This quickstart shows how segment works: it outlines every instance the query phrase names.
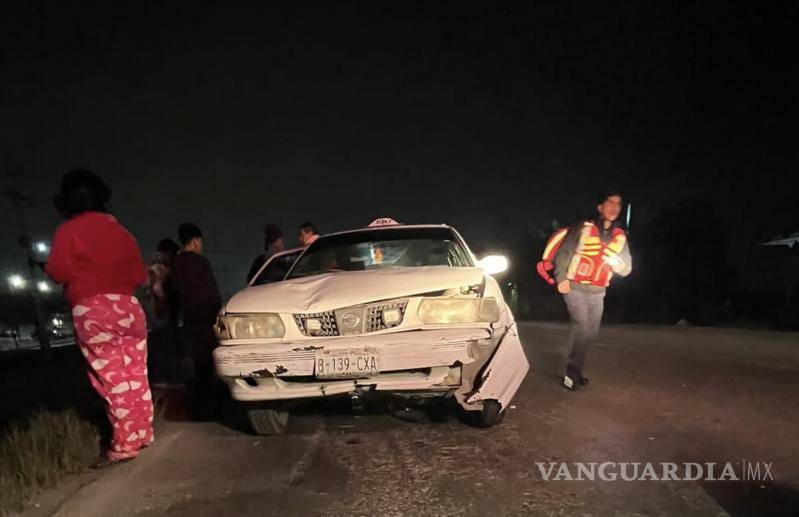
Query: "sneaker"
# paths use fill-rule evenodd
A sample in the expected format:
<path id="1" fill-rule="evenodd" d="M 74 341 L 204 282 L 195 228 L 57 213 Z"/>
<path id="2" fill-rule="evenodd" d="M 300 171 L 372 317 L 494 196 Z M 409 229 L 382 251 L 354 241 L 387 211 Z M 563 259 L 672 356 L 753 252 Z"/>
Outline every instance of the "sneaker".
<path id="1" fill-rule="evenodd" d="M 564 375 L 562 383 L 563 387 L 571 391 L 577 390 L 577 386 L 572 378 L 568 375 Z"/>

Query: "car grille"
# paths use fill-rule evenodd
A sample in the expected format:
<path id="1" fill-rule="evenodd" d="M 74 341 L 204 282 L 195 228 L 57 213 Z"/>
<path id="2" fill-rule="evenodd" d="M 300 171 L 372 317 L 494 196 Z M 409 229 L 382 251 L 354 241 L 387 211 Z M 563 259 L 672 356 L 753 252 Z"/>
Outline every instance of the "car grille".
<path id="1" fill-rule="evenodd" d="M 306 336 L 310 335 L 307 330 L 305 323 L 307 319 L 316 318 L 320 320 L 321 324 L 321 331 L 314 337 L 325 337 L 338 336 L 339 334 L 334 311 L 327 311 L 327 312 L 303 314 L 293 314 L 296 323 L 300 331 Z"/>
<path id="2" fill-rule="evenodd" d="M 318 313 L 294 314 L 293 316 L 298 328 L 303 335 L 311 336 L 307 328 L 306 320 L 314 318 L 319 319 L 321 323 L 321 331 L 311 337 L 327 337 L 375 332 L 395 327 L 403 322 L 408 300 L 404 299 L 346 308 Z M 344 314 L 348 316 L 359 315 L 364 321 L 354 328 L 349 328 L 345 325 L 343 330 L 337 318 L 341 318 Z M 385 323 L 383 315 L 387 309 L 398 309 L 400 313 L 400 321 L 389 324 Z"/>
<path id="3" fill-rule="evenodd" d="M 377 305 L 371 305 L 367 307 L 367 311 L 366 332 L 372 332 L 395 327 L 399 325 L 403 320 L 408 301 L 406 300 L 400 300 Z M 386 309 L 399 309 L 401 317 L 399 321 L 391 324 L 386 324 L 383 318 L 383 314 Z"/>

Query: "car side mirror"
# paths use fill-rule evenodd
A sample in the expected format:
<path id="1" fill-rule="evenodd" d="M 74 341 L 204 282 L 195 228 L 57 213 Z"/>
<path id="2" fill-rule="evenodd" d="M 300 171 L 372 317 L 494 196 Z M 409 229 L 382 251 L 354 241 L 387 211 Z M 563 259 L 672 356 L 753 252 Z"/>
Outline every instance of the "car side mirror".
<path id="1" fill-rule="evenodd" d="M 478 267 L 482 268 L 485 273 L 489 275 L 495 275 L 507 271 L 509 267 L 508 259 L 502 255 L 488 255 L 478 261 Z"/>

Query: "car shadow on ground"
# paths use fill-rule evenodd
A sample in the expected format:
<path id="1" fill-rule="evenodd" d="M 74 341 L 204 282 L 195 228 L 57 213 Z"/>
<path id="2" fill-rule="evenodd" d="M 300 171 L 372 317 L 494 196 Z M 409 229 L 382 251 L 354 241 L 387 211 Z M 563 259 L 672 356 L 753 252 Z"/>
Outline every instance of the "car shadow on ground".
<path id="1" fill-rule="evenodd" d="M 286 434 L 293 435 L 303 435 L 316 433 L 320 427 L 347 429 L 359 432 L 381 431 L 405 422 L 411 424 L 438 424 L 461 421 L 469 424 L 468 418 L 453 399 L 410 402 L 400 397 L 367 394 L 355 400 L 346 395 L 292 401 L 289 407 L 291 417 Z M 216 410 L 206 418 L 192 418 L 187 411 L 185 387 L 180 386 L 153 389 L 156 418 L 168 422 L 215 422 L 234 431 L 247 434 L 253 434 L 247 419 L 245 404 L 233 400 L 227 395 L 216 405 Z"/>

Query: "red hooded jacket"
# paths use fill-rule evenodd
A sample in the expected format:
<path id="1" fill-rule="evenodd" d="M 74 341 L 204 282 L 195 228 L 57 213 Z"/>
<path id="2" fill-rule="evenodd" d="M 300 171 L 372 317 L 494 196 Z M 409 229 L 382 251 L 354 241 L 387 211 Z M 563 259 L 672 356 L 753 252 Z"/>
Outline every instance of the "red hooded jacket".
<path id="1" fill-rule="evenodd" d="M 45 270 L 55 283 L 64 284 L 64 293 L 69 302 L 73 306 L 83 299 L 100 294 L 110 294 L 133 295 L 136 288 L 146 280 L 146 269 L 136 240 L 111 214 L 97 212 L 85 212 L 62 223 L 55 232 L 50 255 Z"/>

